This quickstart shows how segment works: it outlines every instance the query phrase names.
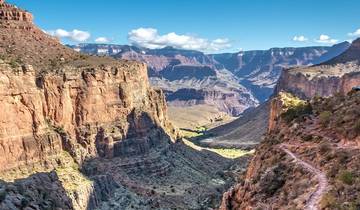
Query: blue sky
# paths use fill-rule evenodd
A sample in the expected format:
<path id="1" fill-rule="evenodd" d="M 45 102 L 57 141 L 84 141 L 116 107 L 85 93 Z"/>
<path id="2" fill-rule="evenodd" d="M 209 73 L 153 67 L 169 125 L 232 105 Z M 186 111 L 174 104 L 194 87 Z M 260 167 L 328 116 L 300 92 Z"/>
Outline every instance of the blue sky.
<path id="1" fill-rule="evenodd" d="M 159 48 L 165 45 L 170 45 L 181 48 L 205 51 L 231 52 L 240 50 L 267 49 L 273 47 L 327 45 L 351 39 L 360 35 L 360 30 L 354 34 L 360 27 L 360 0 L 237 0 L 122 0 L 63 0 L 59 1 L 21 0 L 9 0 L 7 1 L 30 11 L 34 14 L 36 24 L 48 32 L 61 37 L 64 43 L 93 42 L 100 37 L 99 41 L 120 44 L 134 44 L 154 48 Z M 293 40 L 296 35 L 298 41 Z M 85 34 L 81 32 L 89 32 Z"/>

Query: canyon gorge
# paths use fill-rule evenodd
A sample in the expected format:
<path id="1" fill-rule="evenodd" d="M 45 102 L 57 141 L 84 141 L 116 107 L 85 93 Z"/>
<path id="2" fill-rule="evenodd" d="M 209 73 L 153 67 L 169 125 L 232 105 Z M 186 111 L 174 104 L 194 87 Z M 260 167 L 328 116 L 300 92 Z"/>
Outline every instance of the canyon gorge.
<path id="1" fill-rule="evenodd" d="M 341 209 L 359 210 L 360 206 L 360 147 L 360 38 L 350 43 L 346 41 L 332 46 L 299 47 L 212 54 L 169 47 L 150 49 L 134 45 L 90 44 L 63 45 L 59 39 L 36 26 L 32 13 L 0 0 L 0 210 L 40 210 L 151 209 L 206 209 L 235 210 L 268 209 Z"/>
<path id="2" fill-rule="evenodd" d="M 233 164 L 233 160 L 224 158 L 212 152 L 194 150 L 183 143 L 178 134 L 178 130 L 172 125 L 167 116 L 167 106 L 163 92 L 151 87 L 148 80 L 146 65 L 138 62 L 90 56 L 80 54 L 64 46 L 56 39 L 46 34 L 34 25 L 31 14 L 1 0 L 0 5 L 0 51 L 1 55 L 0 70 L 0 110 L 0 149 L 0 209 L 101 209 L 188 208 L 201 208 L 207 206 L 218 206 L 222 193 L 234 179 L 231 175 L 224 175 L 224 171 Z"/>

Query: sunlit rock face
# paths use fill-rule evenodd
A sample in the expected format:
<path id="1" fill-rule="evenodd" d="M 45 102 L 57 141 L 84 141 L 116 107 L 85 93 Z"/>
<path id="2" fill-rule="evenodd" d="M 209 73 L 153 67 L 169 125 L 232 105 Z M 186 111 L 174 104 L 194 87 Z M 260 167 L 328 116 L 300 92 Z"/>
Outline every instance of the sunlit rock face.
<path id="1" fill-rule="evenodd" d="M 141 63 L 126 61 L 118 61 L 107 58 L 97 58 L 81 55 L 63 46 L 55 39 L 49 36 L 32 24 L 32 15 L 3 1 L 0 4 L 0 33 L 3 37 L 0 42 L 1 47 L 0 78 L 0 108 L 2 112 L 0 119 L 0 148 L 1 152 L 0 163 L 0 172 L 27 166 L 42 165 L 50 168 L 57 164 L 57 160 L 62 151 L 68 151 L 78 163 L 93 157 L 109 157 L 124 155 L 144 154 L 151 148 L 170 143 L 176 137 L 175 131 L 167 119 L 165 98 L 162 92 L 150 88 L 147 73 L 147 66 Z M 9 46 L 9 40 L 14 40 L 13 44 Z"/>
<path id="2" fill-rule="evenodd" d="M 282 90 L 290 92 L 301 97 L 311 98 L 317 96 L 329 97 L 337 93 L 345 94 L 352 90 L 352 88 L 360 85 L 360 67 L 359 63 L 360 51 L 360 39 L 356 39 L 351 45 L 348 50 L 333 59 L 330 60 L 319 65 L 309 67 L 295 68 L 285 70 L 281 76 L 275 91 L 277 93 Z"/>

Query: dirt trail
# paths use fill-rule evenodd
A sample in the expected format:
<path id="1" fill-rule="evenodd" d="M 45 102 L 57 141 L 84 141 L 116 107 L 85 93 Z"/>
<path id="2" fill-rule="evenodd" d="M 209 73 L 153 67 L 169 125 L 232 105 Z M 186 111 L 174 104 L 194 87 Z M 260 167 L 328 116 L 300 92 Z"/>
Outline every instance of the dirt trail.
<path id="1" fill-rule="evenodd" d="M 299 164 L 308 171 L 315 175 L 316 175 L 319 184 L 318 185 L 316 189 L 310 196 L 306 202 L 305 209 L 310 210 L 315 210 L 319 208 L 317 206 L 321 199 L 323 194 L 327 192 L 328 186 L 328 181 L 325 174 L 323 172 L 304 161 L 300 159 L 293 153 L 289 150 L 288 150 L 286 145 L 284 144 L 283 144 L 279 147 L 292 158 L 293 158 L 295 162 Z"/>

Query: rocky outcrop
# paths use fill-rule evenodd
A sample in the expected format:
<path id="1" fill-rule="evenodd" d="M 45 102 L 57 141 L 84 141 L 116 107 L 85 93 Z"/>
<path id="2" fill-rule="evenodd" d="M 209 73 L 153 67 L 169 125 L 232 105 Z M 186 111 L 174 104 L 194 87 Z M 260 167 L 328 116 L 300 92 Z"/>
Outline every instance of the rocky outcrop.
<path id="1" fill-rule="evenodd" d="M 282 106 L 282 102 L 281 101 L 276 99 L 272 99 L 270 102 L 270 111 L 268 127 L 268 132 L 270 132 L 276 128 L 279 117 L 281 113 Z"/>
<path id="2" fill-rule="evenodd" d="M 1 91 L 1 101 L 0 106 L 2 110 L 6 110 L 0 120 L 2 153 L 6 155 L 1 156 L 1 170 L 6 170 L 36 162 L 46 161 L 49 156 L 58 154 L 63 148 L 71 153 L 80 163 L 85 159 L 99 155 L 111 157 L 120 154 L 116 148 L 123 147 L 119 144 L 127 144 L 123 150 L 133 150 L 134 154 L 146 152 L 146 148 L 157 144 L 146 139 L 147 135 L 152 133 L 152 129 L 172 129 L 166 117 L 166 105 L 162 93 L 149 88 L 145 65 L 126 61 L 115 66 L 107 66 L 96 68 L 87 68 L 65 69 L 63 73 L 47 74 L 36 77 L 35 72 L 30 66 L 14 69 L 7 64 L 1 64 L 0 81 Z M 129 139 L 139 141 L 136 145 L 128 143 Z M 145 138 L 142 143 L 139 139 Z"/>
<path id="3" fill-rule="evenodd" d="M 32 23 L 33 19 L 33 18 L 32 14 L 26 11 L 18 9 L 13 6 L 9 4 L 5 3 L 5 0 L 0 0 L 0 20 L 9 20 L 22 21 Z"/>
<path id="4" fill-rule="evenodd" d="M 240 183 L 232 188 L 224 195 L 221 209 L 256 209 L 260 208 L 279 209 L 346 209 L 357 208 L 360 204 L 356 196 L 351 196 L 359 190 L 355 180 L 360 176 L 358 160 L 359 139 L 360 131 L 354 124 L 359 125 L 357 108 L 360 95 L 358 91 L 352 91 L 345 95 L 339 95 L 327 98 L 316 98 L 309 102 L 303 101 L 286 93 L 282 93 L 272 101 L 280 101 L 274 109 L 279 111 L 276 124 L 273 129 L 266 135 L 265 139 L 257 149 L 256 153 Z M 344 177 L 350 177 L 349 181 Z"/>
<path id="5" fill-rule="evenodd" d="M 110 158 L 115 156 L 141 154 L 148 152 L 149 148 L 169 143 L 174 137 L 175 131 L 167 119 L 165 98 L 161 91 L 150 88 L 147 73 L 147 66 L 141 63 L 126 61 L 118 61 L 108 58 L 99 58 L 81 55 L 63 46 L 55 39 L 45 34 L 33 24 L 29 13 L 2 1 L 0 5 L 0 34 L 2 38 L 0 42 L 0 109 L 4 111 L 0 118 L 0 150 L 3 155 L 0 156 L 0 172 L 19 169 L 26 167 L 40 167 L 51 168 L 57 165 L 59 155 L 65 150 L 80 164 L 87 159 L 100 156 Z"/>
<path id="6" fill-rule="evenodd" d="M 360 83 L 360 68 L 355 64 L 338 64 L 334 66 L 329 66 L 309 67 L 312 69 L 295 69 L 285 70 L 280 78 L 279 82 L 276 88 L 276 92 L 283 90 L 294 94 L 304 98 L 311 98 L 315 96 L 321 96 L 326 97 L 331 96 L 337 93 L 345 94 L 352 90 L 352 88 L 358 86 Z M 318 72 L 317 75 L 312 75 L 313 70 L 314 71 Z"/>
<path id="7" fill-rule="evenodd" d="M 333 95 L 336 93 L 345 94 L 352 90 L 353 87 L 360 85 L 360 67 L 358 59 L 360 55 L 360 38 L 352 43 L 348 50 L 333 59 L 318 65 L 307 67 L 288 69 L 283 72 L 280 78 L 275 91 L 277 93 L 281 91 L 285 91 L 290 92 L 300 97 L 307 98 L 311 98 L 315 96 L 319 96 L 328 97 Z"/>
<path id="8" fill-rule="evenodd" d="M 352 177 L 359 177 L 358 166 L 353 165 L 358 157 L 355 151 L 359 148 L 359 125 L 357 106 L 359 98 L 359 92 L 351 89 L 360 84 L 360 71 L 358 60 L 360 53 L 359 42 L 358 38 L 347 51 L 335 58 L 323 64 L 309 67 L 289 69 L 284 71 L 277 85 L 275 94 L 271 101 L 268 133 L 259 147 L 243 178 L 243 182 L 237 185 L 224 194 L 221 209 L 251 209 L 255 208 L 288 209 L 292 208 L 301 209 L 317 209 L 358 208 L 359 204 L 355 197 L 350 196 L 354 188 L 346 186 L 350 184 L 341 178 L 345 173 Z M 338 194 L 339 188 L 346 189 L 344 193 Z M 292 164 L 289 160 L 292 160 L 298 164 Z M 308 99 L 308 101 L 301 100 L 300 98 Z M 340 157 L 345 154 L 346 158 Z M 348 165 L 352 165 L 351 170 Z"/>

